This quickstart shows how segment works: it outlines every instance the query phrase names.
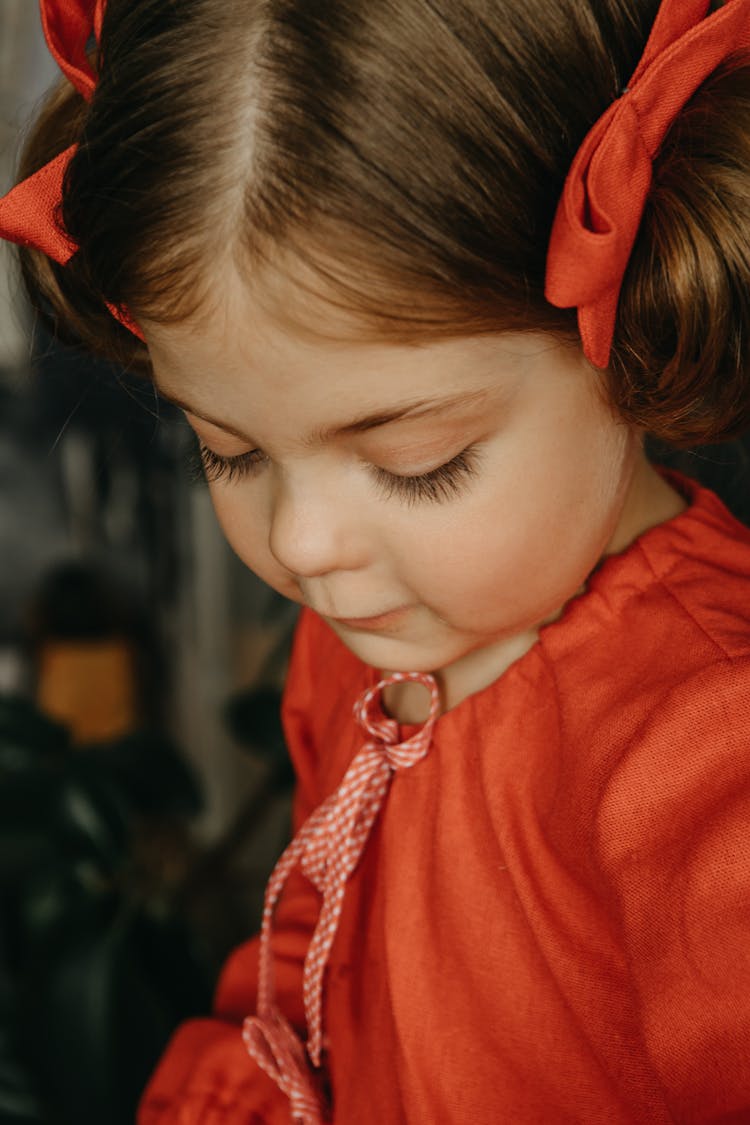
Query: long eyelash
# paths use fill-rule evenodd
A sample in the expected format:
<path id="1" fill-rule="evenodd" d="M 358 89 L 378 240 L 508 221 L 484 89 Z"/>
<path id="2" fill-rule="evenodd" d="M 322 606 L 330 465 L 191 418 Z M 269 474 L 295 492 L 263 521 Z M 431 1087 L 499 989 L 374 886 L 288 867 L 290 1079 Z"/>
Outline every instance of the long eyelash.
<path id="1" fill-rule="evenodd" d="M 190 465 L 191 478 L 195 480 L 205 480 L 208 484 L 224 479 L 229 482 L 247 477 L 257 471 L 267 458 L 260 450 L 255 449 L 233 457 L 223 457 L 199 442 L 197 452 L 193 455 Z"/>
<path id="2" fill-rule="evenodd" d="M 468 479 L 476 475 L 478 456 L 478 452 L 475 447 L 470 447 L 460 453 L 449 462 L 427 473 L 416 476 L 409 476 L 394 474 L 379 468 L 374 469 L 377 484 L 385 500 L 397 496 L 410 504 L 422 501 L 439 502 L 448 500 L 458 495 L 466 484 Z"/>
<path id="3" fill-rule="evenodd" d="M 439 502 L 448 500 L 459 494 L 469 478 L 476 475 L 478 452 L 475 447 L 470 447 L 460 453 L 449 462 L 427 473 L 416 476 L 397 475 L 376 467 L 373 470 L 377 484 L 384 498 L 389 499 L 396 496 L 411 504 L 422 501 Z M 259 450 L 252 450 L 234 457 L 221 456 L 199 442 L 198 451 L 190 461 L 191 478 L 212 483 L 222 479 L 230 482 L 255 474 L 266 460 L 265 455 Z"/>

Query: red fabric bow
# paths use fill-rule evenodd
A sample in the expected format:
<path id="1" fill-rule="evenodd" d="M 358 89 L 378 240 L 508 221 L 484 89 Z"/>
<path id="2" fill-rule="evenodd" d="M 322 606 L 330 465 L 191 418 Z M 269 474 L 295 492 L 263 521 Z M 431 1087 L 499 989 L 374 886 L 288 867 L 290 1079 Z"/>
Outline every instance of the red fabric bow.
<path id="1" fill-rule="evenodd" d="M 584 353 L 595 366 L 605 369 L 609 361 L 619 295 L 651 185 L 653 161 L 674 119 L 705 79 L 734 52 L 750 46 L 750 0 L 729 0 L 721 9 L 708 16 L 709 0 L 663 0 L 642 58 L 625 92 L 599 119 L 584 140 L 570 168 L 552 229 L 547 262 L 546 297 L 555 307 L 576 307 Z"/>
<path id="2" fill-rule="evenodd" d="M 0 237 L 21 245 L 34 247 L 64 266 L 78 249 L 60 225 L 57 214 L 61 199 L 64 175 L 77 146 L 72 145 L 35 173 L 14 187 L 0 202 Z M 41 21 L 48 46 L 63 73 L 86 100 L 90 101 L 96 85 L 96 76 L 87 57 L 86 49 L 93 33 L 99 43 L 106 0 L 40 0 Z M 141 331 L 125 311 L 108 305 L 114 316 L 135 335 L 143 339 Z"/>

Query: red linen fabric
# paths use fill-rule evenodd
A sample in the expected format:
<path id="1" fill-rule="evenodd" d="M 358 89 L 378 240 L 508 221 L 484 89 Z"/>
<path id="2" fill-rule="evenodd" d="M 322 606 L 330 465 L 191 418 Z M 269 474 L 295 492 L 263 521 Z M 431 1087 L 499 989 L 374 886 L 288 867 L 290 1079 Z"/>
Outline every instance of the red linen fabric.
<path id="1" fill-rule="evenodd" d="M 323 1014 L 331 1045 L 325 1060 L 336 1125 L 523 1125 L 750 1122 L 750 532 L 735 521 L 712 493 L 673 473 L 669 477 L 691 499 L 688 509 L 603 562 L 559 620 L 541 630 L 539 641 L 494 683 L 439 718 L 427 758 L 394 780 L 361 862 L 350 880 L 327 975 Z M 258 943 L 250 941 L 230 958 L 218 986 L 214 1019 L 190 1022 L 178 1031 L 144 1094 L 137 1125 L 289 1125 L 289 1104 L 243 1049 L 239 1022 L 254 1009 Z M 346 650 L 321 620 L 306 612 L 298 630 L 284 708 L 286 728 L 299 779 L 295 810 L 296 825 L 338 785 L 360 741 L 351 713 L 352 701 L 377 675 Z M 274 925 L 278 1003 L 292 1023 L 302 1029 L 302 962 L 321 900 L 298 872 L 287 886 Z"/>
<path id="2" fill-rule="evenodd" d="M 96 84 L 96 77 L 87 55 L 87 46 L 92 32 L 99 43 L 106 0 L 41 0 L 40 11 L 43 30 L 49 49 L 61 70 L 86 100 L 91 100 Z"/>

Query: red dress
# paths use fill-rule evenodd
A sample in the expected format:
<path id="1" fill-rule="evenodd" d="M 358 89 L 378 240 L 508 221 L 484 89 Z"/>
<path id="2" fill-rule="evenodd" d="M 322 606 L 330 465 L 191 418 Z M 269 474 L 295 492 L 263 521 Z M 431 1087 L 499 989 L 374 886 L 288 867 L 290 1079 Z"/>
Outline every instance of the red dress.
<path id="1" fill-rule="evenodd" d="M 669 475 L 691 502 L 681 515 L 648 531 L 624 552 L 607 558 L 557 621 L 542 628 L 538 642 L 493 683 L 438 719 L 430 752 L 418 765 L 395 777 L 348 889 L 325 983 L 324 1020 L 330 1046 L 326 1060 L 335 1125 L 599 1125 L 750 1121 L 750 531 L 734 520 L 713 493 L 676 474 Z M 246 1052 L 238 1026 L 255 1004 L 257 942 L 248 942 L 228 960 L 217 990 L 214 1016 L 178 1028 L 144 1095 L 137 1125 L 289 1125 L 289 1103 Z M 285 725 L 299 780 L 295 812 L 297 824 L 337 786 L 363 738 L 351 719 L 351 703 L 377 676 L 344 647 L 321 620 L 306 611 L 298 629 L 284 706 Z M 273 925 L 278 1006 L 302 1030 L 301 967 L 321 900 L 302 875 L 292 876 Z"/>

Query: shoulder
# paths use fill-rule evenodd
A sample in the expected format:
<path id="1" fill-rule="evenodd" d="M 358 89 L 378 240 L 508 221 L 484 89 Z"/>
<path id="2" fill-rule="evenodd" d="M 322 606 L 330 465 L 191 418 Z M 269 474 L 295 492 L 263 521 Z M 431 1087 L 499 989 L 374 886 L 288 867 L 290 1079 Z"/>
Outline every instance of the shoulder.
<path id="1" fill-rule="evenodd" d="M 636 842 L 641 863 L 650 853 L 660 865 L 670 852 L 674 859 L 686 859 L 709 824 L 727 824 L 736 811 L 744 808 L 745 829 L 750 828 L 750 653 L 742 657 L 723 657 L 685 679 L 664 685 L 655 705 L 644 711 L 627 747 L 612 764 L 599 807 L 600 854 L 610 870 L 630 862 Z M 750 886 L 750 837 L 748 833 L 748 876 Z"/>
<path id="2" fill-rule="evenodd" d="M 671 473 L 690 501 L 687 511 L 660 530 L 662 534 L 646 535 L 639 541 L 638 548 L 657 581 L 654 592 L 665 603 L 672 602 L 672 616 L 682 617 L 721 652 L 731 657 L 750 653 L 750 529 L 733 516 L 715 493 L 680 474 Z"/>
<path id="3" fill-rule="evenodd" d="M 561 735 L 566 746 L 586 748 L 586 767 L 593 800 L 592 843 L 599 868 L 630 919 L 652 926 L 671 909 L 710 923 L 712 894 L 726 885 L 731 871 L 747 897 L 750 885 L 750 531 L 735 520 L 713 493 L 690 481 L 690 506 L 682 515 L 644 535 L 628 552 L 609 561 L 597 575 L 590 593 L 570 615 L 567 633 L 549 634 L 557 649 L 548 663 L 556 679 Z"/>
<path id="4" fill-rule="evenodd" d="M 713 492 L 683 478 L 690 506 L 678 516 L 646 532 L 622 554 L 609 557 L 591 577 L 585 594 L 570 603 L 562 619 L 541 632 L 541 650 L 555 690 L 561 738 L 568 745 L 587 745 L 592 756 L 615 780 L 625 773 L 635 781 L 639 768 L 658 769 L 657 746 L 679 741 L 684 755 L 699 754 L 705 723 L 735 737 L 748 737 L 748 661 L 750 657 L 750 530 L 733 518 Z"/>
<path id="5" fill-rule="evenodd" d="M 750 795 L 750 530 L 734 518 L 714 493 L 681 476 L 679 480 L 689 499 L 689 508 L 680 516 L 638 541 L 636 551 L 651 577 L 629 601 L 623 629 L 609 652 L 618 674 L 612 679 L 627 683 L 627 694 L 613 693 L 616 706 L 631 713 L 628 736 L 613 759 L 600 806 L 602 854 L 608 864 L 618 865 L 638 836 L 640 855 L 688 859 L 685 851 L 709 823 L 719 831 L 723 814 L 738 809 Z"/>

